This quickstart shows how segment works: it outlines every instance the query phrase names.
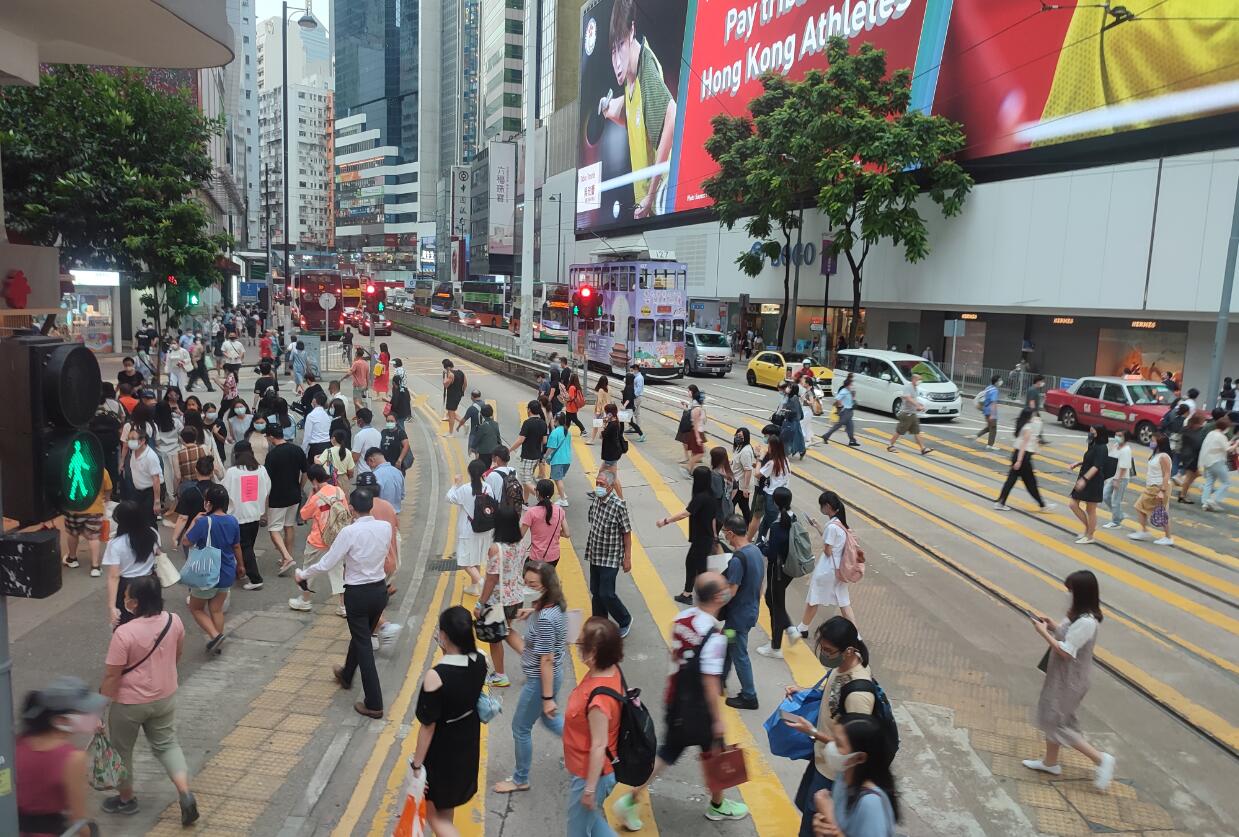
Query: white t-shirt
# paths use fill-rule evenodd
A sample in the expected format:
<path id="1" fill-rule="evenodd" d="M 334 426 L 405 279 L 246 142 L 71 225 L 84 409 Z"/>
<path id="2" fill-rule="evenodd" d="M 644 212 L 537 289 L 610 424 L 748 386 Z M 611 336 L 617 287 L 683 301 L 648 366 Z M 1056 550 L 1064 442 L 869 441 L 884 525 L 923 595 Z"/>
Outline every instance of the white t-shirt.
<path id="1" fill-rule="evenodd" d="M 1163 473 L 1161 465 L 1162 457 L 1169 458 L 1167 454 L 1161 453 L 1155 453 L 1149 457 L 1146 469 L 1146 485 L 1151 487 L 1163 485 Z"/>
<path id="2" fill-rule="evenodd" d="M 516 469 L 510 466 L 501 466 L 495 468 L 488 474 L 483 479 L 484 484 L 489 488 L 489 492 L 493 497 L 498 498 L 502 496 L 504 476 L 508 473 L 515 473 Z"/>
<path id="3" fill-rule="evenodd" d="M 829 550 L 824 549 L 824 553 L 828 552 L 833 569 L 838 567 L 846 541 L 846 533 L 841 522 L 836 517 L 832 517 L 828 522 L 824 532 L 824 546 L 830 546 Z"/>
<path id="4" fill-rule="evenodd" d="M 1225 461 L 1230 442 L 1222 431 L 1215 429 L 1207 434 L 1203 441 L 1199 457 L 1199 465 L 1202 470 Z"/>
<path id="5" fill-rule="evenodd" d="M 915 384 L 909 383 L 903 386 L 900 410 L 900 414 L 907 415 L 911 415 L 919 412 L 919 397 Z"/>
<path id="6" fill-rule="evenodd" d="M 245 353 L 244 346 L 237 340 L 228 340 L 223 343 L 221 347 L 221 353 L 227 363 L 234 364 L 239 363 L 243 360 Z"/>
<path id="7" fill-rule="evenodd" d="M 1133 459 L 1133 455 L 1130 444 L 1126 444 L 1116 449 L 1115 456 L 1117 463 L 1116 477 L 1123 478 L 1130 478 L 1132 474 Z"/>
<path id="8" fill-rule="evenodd" d="M 1091 613 L 1085 613 L 1069 624 L 1064 639 L 1058 643 L 1061 649 L 1075 659 L 1080 648 L 1095 637 L 1098 626 L 1096 619 Z"/>
<path id="9" fill-rule="evenodd" d="M 774 474 L 775 462 L 772 460 L 763 464 L 760 469 L 760 473 L 767 478 L 767 482 L 764 492 L 767 494 L 773 494 L 774 490 L 780 487 L 784 487 L 788 484 L 790 475 L 790 463 L 782 474 Z"/>
<path id="10" fill-rule="evenodd" d="M 365 473 L 372 470 L 365 462 L 365 452 L 373 447 L 381 447 L 381 433 L 371 425 L 357 431 L 353 436 L 351 449 L 355 456 L 357 473 Z"/>
<path id="11" fill-rule="evenodd" d="M 148 445 L 143 452 L 130 452 L 130 469 L 135 489 L 141 489 L 153 488 L 154 478 L 162 478 L 162 470 L 159 455 Z"/>
<path id="12" fill-rule="evenodd" d="M 733 454 L 731 461 L 732 472 L 737 488 L 741 489 L 752 488 L 745 483 L 745 472 L 753 469 L 756 461 L 754 449 L 751 445 L 745 445 L 741 450 Z"/>
<path id="13" fill-rule="evenodd" d="M 701 651 L 700 664 L 700 672 L 706 675 L 721 676 L 727 651 L 727 638 L 722 629 L 722 623 L 714 617 L 694 606 L 678 614 L 675 621 L 679 621 L 691 615 L 693 630 L 699 636 L 703 636 L 712 628 L 716 628 L 715 632 L 705 643 Z"/>
<path id="14" fill-rule="evenodd" d="M 229 511 L 241 525 L 259 520 L 266 509 L 271 485 L 271 480 L 265 468 L 261 467 L 254 471 L 238 466 L 227 468 L 223 481 L 230 500 Z"/>
<path id="15" fill-rule="evenodd" d="M 134 554 L 128 534 L 109 539 L 101 564 L 109 566 L 116 565 L 120 567 L 120 576 L 126 578 L 133 578 L 150 575 L 154 566 L 155 557 L 154 552 L 141 560 Z"/>

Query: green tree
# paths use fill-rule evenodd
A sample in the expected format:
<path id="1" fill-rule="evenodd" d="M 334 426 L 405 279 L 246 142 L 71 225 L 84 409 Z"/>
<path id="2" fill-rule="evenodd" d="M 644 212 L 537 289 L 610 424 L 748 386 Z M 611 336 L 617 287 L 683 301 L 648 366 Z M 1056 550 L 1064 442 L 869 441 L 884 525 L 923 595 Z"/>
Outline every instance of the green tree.
<path id="1" fill-rule="evenodd" d="M 828 70 L 808 72 L 802 82 L 813 117 L 803 123 L 801 140 L 816 151 L 813 177 L 818 185 L 816 202 L 833 229 L 834 251 L 846 259 L 852 278 L 852 317 L 848 343 L 855 345 L 860 315 L 864 264 L 874 244 L 884 240 L 901 247 L 908 262 L 924 260 L 930 249 L 920 199 L 923 193 L 949 218 L 959 213 L 974 181 L 954 158 L 966 146 L 962 126 L 946 118 L 909 110 L 912 71 L 903 68 L 888 75 L 885 52 L 865 43 L 852 53 L 845 38 L 835 36 L 827 45 Z"/>
<path id="2" fill-rule="evenodd" d="M 194 191 L 208 184 L 213 173 L 206 143 L 222 129 L 222 122 L 204 117 L 186 93 L 164 93 L 148 85 L 146 70 L 106 71 L 83 66 L 59 66 L 47 73 L 36 87 L 4 87 L 0 93 L 0 143 L 8 227 L 34 244 L 60 247 L 62 267 L 112 268 L 127 273 L 149 315 L 159 321 L 177 317 L 188 309 L 188 296 L 222 279 L 215 260 L 233 245 L 228 234 L 210 235 L 207 211 L 194 197 Z M 168 294 L 167 275 L 177 276 L 177 288 Z"/>
<path id="3" fill-rule="evenodd" d="M 713 199 L 720 221 L 730 229 L 741 220 L 747 233 L 760 242 L 759 248 L 741 253 L 734 261 L 746 275 L 757 277 L 763 268 L 766 259 L 793 252 L 793 233 L 799 241 L 804 206 L 811 203 L 817 190 L 812 167 L 803 163 L 812 160 L 811 150 L 799 135 L 808 114 L 806 89 L 773 73 L 763 78 L 764 92 L 749 103 L 750 115 L 732 116 L 720 113 L 712 121 L 713 132 L 704 147 L 720 168 L 702 183 L 704 191 Z M 786 349 L 795 336 L 786 332 L 788 313 L 792 308 L 792 258 L 784 259 L 783 299 L 776 342 Z"/>

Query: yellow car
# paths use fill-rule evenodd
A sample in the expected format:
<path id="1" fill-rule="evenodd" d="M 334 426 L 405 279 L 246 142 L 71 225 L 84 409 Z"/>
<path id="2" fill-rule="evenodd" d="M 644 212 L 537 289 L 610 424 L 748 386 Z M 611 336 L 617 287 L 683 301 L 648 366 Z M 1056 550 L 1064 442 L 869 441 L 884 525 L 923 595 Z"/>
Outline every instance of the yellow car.
<path id="1" fill-rule="evenodd" d="M 802 368 L 804 359 L 813 360 L 810 368 L 815 379 L 823 388 L 826 394 L 831 394 L 832 370 L 822 365 L 814 358 L 799 352 L 762 351 L 752 358 L 747 366 L 746 379 L 750 386 L 778 387 L 780 383 L 789 378 Z"/>

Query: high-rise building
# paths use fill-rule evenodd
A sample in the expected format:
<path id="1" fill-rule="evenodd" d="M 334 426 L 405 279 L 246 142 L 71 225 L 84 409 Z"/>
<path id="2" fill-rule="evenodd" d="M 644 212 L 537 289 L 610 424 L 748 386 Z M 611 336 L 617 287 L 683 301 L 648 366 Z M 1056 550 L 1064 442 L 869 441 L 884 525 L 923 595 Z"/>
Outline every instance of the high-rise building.
<path id="1" fill-rule="evenodd" d="M 548 119 L 552 113 L 575 101 L 578 97 L 580 33 L 581 20 L 580 3 L 563 0 L 527 0 L 534 4 L 533 17 L 538 21 L 536 50 L 538 69 L 536 115 L 539 120 Z M 504 0 L 510 5 L 518 0 Z"/>
<path id="2" fill-rule="evenodd" d="M 260 200 L 259 161 L 257 22 L 253 0 L 231 0 L 228 4 L 229 21 L 235 36 L 234 61 L 225 68 L 229 114 L 237 158 L 234 168 L 239 187 L 245 198 L 245 226 L 233 233 L 242 249 L 259 246 L 262 230 L 262 212 Z"/>
<path id="3" fill-rule="evenodd" d="M 297 15 L 285 22 L 288 51 L 288 140 L 288 237 L 294 267 L 334 267 L 335 260 L 329 249 L 334 214 L 330 203 L 329 124 L 332 117 L 331 94 L 331 61 L 328 33 L 320 20 L 313 28 L 301 26 Z M 268 222 L 274 263 L 282 263 L 282 248 L 285 241 L 283 119 L 283 48 L 280 18 L 268 18 L 259 23 L 257 44 L 258 138 L 261 189 L 260 216 Z M 267 242 L 265 234 L 259 240 L 265 246 Z"/>
<path id="4" fill-rule="evenodd" d="M 481 25 L 481 99 L 482 103 L 481 124 L 481 135 L 484 142 L 491 139 L 506 139 L 522 130 L 522 119 L 524 16 L 524 0 L 483 3 Z"/>
<path id="5" fill-rule="evenodd" d="M 416 272 L 421 214 L 419 172 L 419 125 L 423 117 L 419 95 L 421 56 L 422 5 L 414 0 L 336 0 L 332 10 L 335 77 L 333 141 L 334 165 L 333 199 L 335 244 L 340 264 L 377 278 L 412 281 Z M 428 115 L 433 125 L 437 97 Z"/>

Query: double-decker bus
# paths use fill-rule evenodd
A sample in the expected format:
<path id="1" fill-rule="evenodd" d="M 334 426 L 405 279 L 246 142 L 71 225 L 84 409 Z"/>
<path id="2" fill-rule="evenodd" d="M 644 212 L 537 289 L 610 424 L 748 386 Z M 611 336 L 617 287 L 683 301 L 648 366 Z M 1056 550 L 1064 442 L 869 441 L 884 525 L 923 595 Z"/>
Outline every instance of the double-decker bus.
<path id="1" fill-rule="evenodd" d="M 343 302 L 343 306 L 347 307 L 358 308 L 362 307 L 362 303 L 361 278 L 354 274 L 341 274 L 341 286 Z"/>
<path id="2" fill-rule="evenodd" d="M 342 276 L 336 270 L 308 270 L 299 272 L 297 276 L 298 298 L 294 306 L 295 320 L 303 331 L 315 334 L 326 334 L 329 338 L 341 335 L 344 329 L 343 309 L 345 304 Z M 322 297 L 325 293 L 335 298 L 335 305 L 328 309 L 322 307 Z"/>
<path id="3" fill-rule="evenodd" d="M 461 308 L 474 314 L 479 318 L 481 326 L 502 327 L 506 324 L 505 315 L 509 283 L 508 277 L 500 275 L 475 275 L 461 283 Z"/>
<path id="4" fill-rule="evenodd" d="M 565 284 L 552 284 L 546 285 L 535 280 L 533 292 L 534 309 L 533 336 L 534 341 L 564 343 L 568 342 L 571 305 L 571 288 Z M 519 285 L 513 288 L 509 328 L 512 334 L 519 335 L 521 311 L 519 301 Z"/>
<path id="5" fill-rule="evenodd" d="M 430 316 L 440 318 L 450 318 L 455 307 L 455 296 L 451 283 L 438 283 L 430 299 Z"/>
<path id="6" fill-rule="evenodd" d="M 686 264 L 667 261 L 617 261 L 569 266 L 571 288 L 590 285 L 601 297 L 602 315 L 584 335 L 585 355 L 590 366 L 622 377 L 633 363 L 641 365 L 646 378 L 667 380 L 682 377 L 684 373 L 685 329 L 687 319 Z M 574 330 L 574 342 L 580 346 L 580 335 Z"/>
<path id="7" fill-rule="evenodd" d="M 431 299 L 436 284 L 433 275 L 419 275 L 415 281 L 415 285 L 412 292 L 414 313 L 423 316 L 429 316 L 431 307 Z"/>

